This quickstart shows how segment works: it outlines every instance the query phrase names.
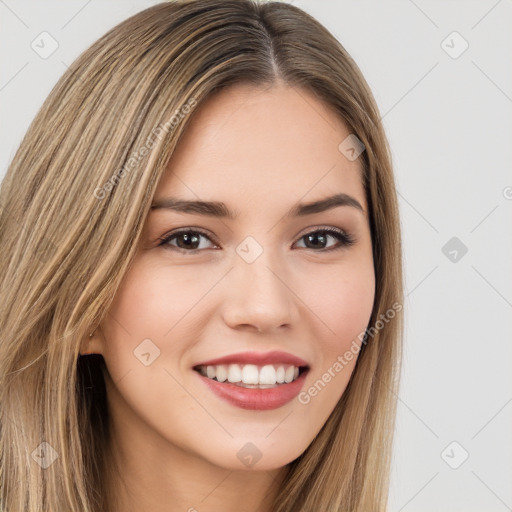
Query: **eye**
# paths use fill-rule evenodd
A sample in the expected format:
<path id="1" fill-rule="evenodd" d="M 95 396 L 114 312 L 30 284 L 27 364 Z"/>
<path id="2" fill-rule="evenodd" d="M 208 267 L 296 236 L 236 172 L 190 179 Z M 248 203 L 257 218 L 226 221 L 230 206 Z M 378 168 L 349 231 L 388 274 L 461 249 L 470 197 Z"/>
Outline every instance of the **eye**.
<path id="1" fill-rule="evenodd" d="M 172 233 L 169 235 L 161 239 L 161 243 L 158 245 L 169 246 L 189 252 L 201 250 L 207 248 L 204 243 L 201 243 L 201 238 L 205 239 L 211 242 L 212 241 L 210 237 L 201 231 L 188 229 Z M 171 242 L 176 241 L 176 244 Z"/>
<path id="2" fill-rule="evenodd" d="M 350 246 L 354 244 L 355 240 L 351 235 L 342 230 L 332 227 L 315 230 L 303 235 L 300 240 L 306 240 L 305 248 L 310 249 L 318 249 L 324 252 Z M 338 244 L 330 247 L 326 247 L 329 238 L 338 240 Z"/>

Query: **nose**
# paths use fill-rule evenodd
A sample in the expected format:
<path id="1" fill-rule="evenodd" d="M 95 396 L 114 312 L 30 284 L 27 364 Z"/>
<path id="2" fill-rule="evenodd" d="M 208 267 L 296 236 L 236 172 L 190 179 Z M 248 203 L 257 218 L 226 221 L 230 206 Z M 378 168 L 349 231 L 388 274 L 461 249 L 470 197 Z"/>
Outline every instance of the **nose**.
<path id="1" fill-rule="evenodd" d="M 290 327 L 296 323 L 299 317 L 297 297 L 293 292 L 293 287 L 288 274 L 284 270 L 282 266 L 278 267 L 262 255 L 255 261 L 250 264 L 240 259 L 235 263 L 235 267 L 228 275 L 223 303 L 222 314 L 225 324 L 234 329 L 242 329 L 255 330 L 259 332 L 271 332 L 287 326 Z"/>

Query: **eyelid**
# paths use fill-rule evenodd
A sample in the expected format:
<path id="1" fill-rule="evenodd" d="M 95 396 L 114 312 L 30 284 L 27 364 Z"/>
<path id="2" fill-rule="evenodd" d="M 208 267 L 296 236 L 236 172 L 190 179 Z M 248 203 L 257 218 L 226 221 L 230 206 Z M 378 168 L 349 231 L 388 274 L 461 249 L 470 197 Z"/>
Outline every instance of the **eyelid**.
<path id="1" fill-rule="evenodd" d="M 314 233 L 318 231 L 335 232 L 344 235 L 349 236 L 349 232 L 343 229 L 330 225 L 320 225 L 318 226 L 314 226 L 306 228 L 297 235 L 295 236 L 299 239 L 311 233 Z"/>

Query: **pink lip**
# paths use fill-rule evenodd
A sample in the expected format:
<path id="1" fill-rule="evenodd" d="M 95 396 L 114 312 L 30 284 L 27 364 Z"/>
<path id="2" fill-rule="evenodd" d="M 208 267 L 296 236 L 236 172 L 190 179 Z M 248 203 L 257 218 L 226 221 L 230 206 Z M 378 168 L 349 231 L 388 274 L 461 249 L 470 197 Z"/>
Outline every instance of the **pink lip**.
<path id="1" fill-rule="evenodd" d="M 222 383 L 212 379 L 202 376 L 200 373 L 196 373 L 208 387 L 212 391 L 218 396 L 232 405 L 236 406 L 243 409 L 254 410 L 268 410 L 277 408 L 282 406 L 294 399 L 299 393 L 304 384 L 305 378 L 309 371 L 308 369 L 299 375 L 297 379 L 287 384 L 280 384 L 273 388 L 260 389 L 254 388 L 246 388 L 230 383 L 226 381 Z"/>
<path id="2" fill-rule="evenodd" d="M 273 351 L 271 352 L 262 353 L 256 352 L 245 352 L 236 354 L 232 354 L 227 356 L 199 363 L 194 366 L 211 366 L 225 364 L 254 364 L 260 366 L 268 364 L 276 364 L 291 365 L 299 367 L 308 366 L 308 363 L 302 359 L 298 357 L 288 353 L 280 351 Z"/>

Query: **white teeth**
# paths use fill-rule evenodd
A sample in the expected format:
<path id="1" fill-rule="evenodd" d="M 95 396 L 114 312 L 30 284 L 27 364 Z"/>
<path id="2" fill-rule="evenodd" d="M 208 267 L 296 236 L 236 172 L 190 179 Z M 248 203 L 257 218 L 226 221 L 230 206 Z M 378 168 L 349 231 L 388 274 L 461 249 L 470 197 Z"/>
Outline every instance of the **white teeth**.
<path id="1" fill-rule="evenodd" d="M 285 374 L 285 382 L 288 383 L 292 382 L 294 374 L 294 368 L 295 367 L 291 366 L 287 368 Z"/>
<path id="2" fill-rule="evenodd" d="M 259 371 L 257 366 L 252 364 L 248 364 L 243 366 L 242 373 L 242 377 L 241 379 L 243 383 L 248 384 L 259 384 Z"/>
<path id="3" fill-rule="evenodd" d="M 223 382 L 226 381 L 227 377 L 227 370 L 225 366 L 223 365 L 219 365 L 215 367 L 216 369 L 216 377 L 219 382 Z"/>
<path id="4" fill-rule="evenodd" d="M 228 368 L 227 375 L 227 380 L 232 383 L 240 382 L 242 379 L 242 375 L 241 370 L 239 365 L 235 364 L 231 364 Z"/>
<path id="5" fill-rule="evenodd" d="M 198 367 L 202 375 L 220 382 L 226 382 L 235 383 L 242 385 L 268 387 L 272 387 L 278 384 L 289 383 L 296 379 L 299 374 L 299 368 L 294 366 L 278 365 L 272 365 L 270 364 L 259 367 L 253 364 L 240 365 L 238 364 L 232 364 L 228 365 L 211 365 Z"/>
<path id="6" fill-rule="evenodd" d="M 271 365 L 266 365 L 261 368 L 259 376 L 259 383 L 262 384 L 267 384 L 272 385 L 276 384 L 276 372 L 275 368 Z"/>

